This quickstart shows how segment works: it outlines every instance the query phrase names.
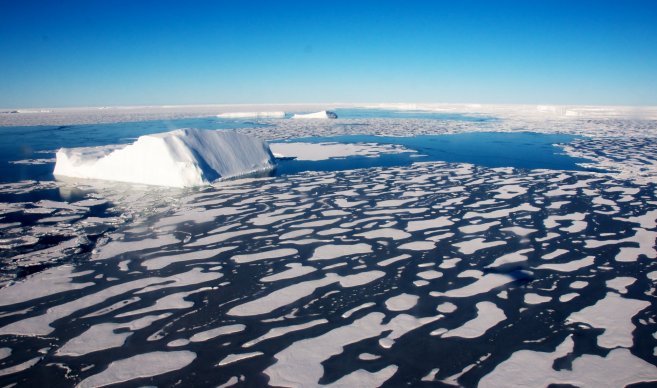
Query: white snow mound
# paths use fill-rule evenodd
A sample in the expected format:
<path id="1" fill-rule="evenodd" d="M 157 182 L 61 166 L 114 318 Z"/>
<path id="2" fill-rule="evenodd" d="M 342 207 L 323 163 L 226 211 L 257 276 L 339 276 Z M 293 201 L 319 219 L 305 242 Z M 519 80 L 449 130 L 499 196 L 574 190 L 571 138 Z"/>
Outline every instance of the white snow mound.
<path id="1" fill-rule="evenodd" d="M 186 187 L 206 185 L 214 181 L 245 176 L 274 169 L 275 161 L 267 143 L 259 139 L 230 131 L 218 131 L 194 129 L 187 128 L 163 133 L 141 136 L 132 144 L 97 147 L 69 148 L 61 148 L 56 155 L 55 176 L 90 179 L 96 179 L 175 187 Z"/>
<path id="2" fill-rule="evenodd" d="M 291 117 L 294 119 L 337 119 L 337 114 L 333 112 L 324 110 L 326 111 L 314 112 L 316 113 L 300 114 L 295 114 Z"/>
<path id="3" fill-rule="evenodd" d="M 281 111 L 264 111 L 262 112 L 229 112 L 218 114 L 217 117 L 222 118 L 285 118 L 285 112 Z"/>

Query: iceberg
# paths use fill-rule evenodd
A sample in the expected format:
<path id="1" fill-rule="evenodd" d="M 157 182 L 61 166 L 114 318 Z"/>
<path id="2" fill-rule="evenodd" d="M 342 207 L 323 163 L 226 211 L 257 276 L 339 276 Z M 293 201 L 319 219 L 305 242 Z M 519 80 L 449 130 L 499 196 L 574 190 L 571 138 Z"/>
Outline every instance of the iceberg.
<path id="1" fill-rule="evenodd" d="M 337 114 L 331 111 L 328 111 L 324 110 L 326 111 L 314 112 L 316 113 L 300 114 L 295 114 L 291 117 L 294 119 L 336 119 L 338 118 Z"/>
<path id="2" fill-rule="evenodd" d="M 285 118 L 285 112 L 281 111 L 266 111 L 264 112 L 229 112 L 218 114 L 217 117 L 222 118 L 228 118 L 232 119 L 237 118 Z"/>
<path id="3" fill-rule="evenodd" d="M 62 177 L 105 180 L 174 187 L 189 187 L 206 185 L 216 181 L 252 175 L 272 170 L 275 166 L 275 160 L 266 142 L 250 136 L 230 131 L 193 129 L 189 128 L 162 133 L 141 136 L 134 143 L 127 145 L 115 145 L 99 147 L 63 148 L 56 153 L 55 177 Z"/>

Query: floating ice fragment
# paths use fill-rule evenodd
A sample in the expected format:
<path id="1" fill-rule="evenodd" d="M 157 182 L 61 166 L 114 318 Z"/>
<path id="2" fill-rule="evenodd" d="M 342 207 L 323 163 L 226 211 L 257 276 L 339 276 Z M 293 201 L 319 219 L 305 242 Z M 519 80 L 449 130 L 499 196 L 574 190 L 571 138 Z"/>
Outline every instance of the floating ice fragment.
<path id="1" fill-rule="evenodd" d="M 281 111 L 263 111 L 261 112 L 229 112 L 218 114 L 217 117 L 222 118 L 234 119 L 239 118 L 285 118 L 285 112 Z"/>
<path id="2" fill-rule="evenodd" d="M 489 302 L 480 302 L 476 304 L 477 312 L 477 316 L 463 325 L 449 331 L 441 336 L 444 338 L 452 337 L 471 338 L 476 338 L 482 336 L 487 331 L 505 319 L 507 318 L 504 312 L 493 303 Z"/>
<path id="3" fill-rule="evenodd" d="M 604 299 L 600 300 L 595 305 L 587 307 L 577 312 L 572 313 L 567 320 L 578 322 L 587 323 L 594 327 L 606 329 L 598 338 L 598 343 L 601 347 L 612 348 L 620 346 L 630 348 L 633 344 L 633 338 L 632 333 L 636 327 L 632 322 L 632 318 L 641 311 L 650 306 L 650 302 L 634 299 L 624 298 L 613 292 L 609 292 Z"/>
<path id="4" fill-rule="evenodd" d="M 195 353 L 188 351 L 180 351 L 166 352 L 158 351 L 156 352 L 141 354 L 128 358 L 112 362 L 105 370 L 97 374 L 91 376 L 82 381 L 78 386 L 79 388 L 92 387 L 96 387 L 125 382 L 138 378 L 151 377 L 178 370 L 183 368 L 193 362 L 196 357 Z"/>
<path id="5" fill-rule="evenodd" d="M 244 344 L 242 347 L 245 348 L 251 347 L 256 344 L 263 341 L 270 339 L 279 337 L 289 333 L 303 330 L 327 323 L 329 322 L 325 318 L 316 320 L 301 324 L 281 327 L 277 327 L 270 330 L 263 335 Z"/>
<path id="6" fill-rule="evenodd" d="M 291 119 L 336 119 L 338 118 L 337 114 L 331 111 L 323 110 L 325 111 L 314 112 L 316 113 L 298 114 L 294 114 Z"/>
<path id="7" fill-rule="evenodd" d="M 418 296 L 404 293 L 390 298 L 385 301 L 386 308 L 391 311 L 404 311 L 408 310 L 412 308 L 416 305 L 419 298 Z"/>
<path id="8" fill-rule="evenodd" d="M 256 261 L 266 260 L 271 259 L 275 259 L 294 255 L 298 253 L 297 249 L 291 248 L 280 248 L 256 253 L 236 255 L 231 258 L 237 263 L 250 263 Z"/>
<path id="9" fill-rule="evenodd" d="M 524 302 L 527 304 L 534 305 L 544 303 L 549 301 L 553 298 L 547 296 L 543 296 L 533 293 L 529 293 L 524 295 Z"/>
<path id="10" fill-rule="evenodd" d="M 630 277 L 618 277 L 607 281 L 607 287 L 617 290 L 621 294 L 627 293 L 627 287 L 635 283 L 637 279 Z"/>
<path id="11" fill-rule="evenodd" d="M 444 302 L 437 306 L 436 310 L 442 313 L 449 313 L 453 312 L 457 309 L 456 305 L 450 302 Z"/>
<path id="12" fill-rule="evenodd" d="M 368 143 L 360 143 L 356 144 L 327 142 L 319 143 L 295 142 L 287 142 L 285 143 L 271 143 L 270 148 L 275 155 L 280 158 L 293 158 L 300 161 L 317 161 L 338 158 L 343 158 L 355 156 L 377 157 L 383 154 L 394 154 L 414 151 L 401 146 L 395 145 Z"/>
<path id="13" fill-rule="evenodd" d="M 489 268 L 493 268 L 508 264 L 526 261 L 528 258 L 526 254 L 534 251 L 533 247 L 525 249 L 503 255 L 498 258 L 491 264 L 486 267 Z"/>
<path id="14" fill-rule="evenodd" d="M 414 241 L 412 242 L 406 243 L 399 246 L 398 249 L 410 250 L 417 251 L 425 251 L 434 249 L 436 245 L 434 242 L 428 241 Z"/>
<path id="15" fill-rule="evenodd" d="M 309 261 L 322 260 L 329 260 L 351 255 L 369 253 L 373 251 L 369 244 L 361 243 L 356 244 L 329 244 L 317 247 Z"/>
<path id="16" fill-rule="evenodd" d="M 326 386 L 332 388 L 347 387 L 376 387 L 380 386 L 394 375 L 399 368 L 395 365 L 391 365 L 376 372 L 370 372 L 363 369 L 360 369 L 345 376 L 331 384 Z"/>
<path id="17" fill-rule="evenodd" d="M 76 277 L 87 274 L 88 273 L 74 273 L 74 266 L 66 265 L 47 270 L 29 277 L 25 281 L 0 289 L 0 306 L 5 306 L 13 304 L 20 303 L 63 292 L 81 289 L 94 285 L 92 282 L 81 283 L 72 281 Z"/>
<path id="18" fill-rule="evenodd" d="M 554 361 L 572 352 L 573 346 L 573 340 L 569 337 L 552 353 L 540 352 L 528 350 L 521 350 L 513 353 L 509 359 L 497 365 L 493 371 L 482 378 L 478 386 L 482 388 L 493 387 L 529 387 L 546 386 L 559 384 L 583 387 L 622 387 L 636 383 L 653 381 L 657 379 L 657 367 L 635 356 L 626 349 L 615 349 L 608 353 L 604 358 L 597 355 L 585 354 L 573 360 L 571 368 L 557 370 L 553 369 Z"/>
<path id="19" fill-rule="evenodd" d="M 442 277 L 443 275 L 441 272 L 433 270 L 426 270 L 428 271 L 423 271 L 418 273 L 417 276 L 425 280 L 431 280 Z"/>
<path id="20" fill-rule="evenodd" d="M 218 363 L 219 366 L 222 366 L 234 363 L 245 359 L 251 358 L 262 355 L 264 354 L 261 352 L 250 352 L 252 353 L 231 354 L 227 356 Z"/>
<path id="21" fill-rule="evenodd" d="M 208 330 L 194 334 L 190 339 L 191 342 L 202 342 L 221 336 L 235 333 L 243 331 L 247 327 L 242 324 L 235 324 L 233 325 L 224 326 Z"/>
<path id="22" fill-rule="evenodd" d="M 309 266 L 304 266 L 299 263 L 291 263 L 286 265 L 289 269 L 285 271 L 261 278 L 260 281 L 263 282 L 271 282 L 299 277 L 313 272 L 317 269 Z"/>
<path id="23" fill-rule="evenodd" d="M 593 256 L 588 256 L 578 260 L 574 260 L 566 263 L 556 264 L 544 264 L 537 267 L 535 269 L 544 270 L 552 270 L 560 272 L 572 272 L 577 270 L 594 264 L 595 262 Z"/>
<path id="24" fill-rule="evenodd" d="M 436 292 L 434 291 L 429 294 L 432 296 L 441 296 L 462 298 L 477 295 L 488 292 L 496 288 L 511 282 L 514 281 L 512 277 L 500 274 L 491 273 L 485 275 L 473 283 L 457 289 L 449 290 L 445 292 Z"/>

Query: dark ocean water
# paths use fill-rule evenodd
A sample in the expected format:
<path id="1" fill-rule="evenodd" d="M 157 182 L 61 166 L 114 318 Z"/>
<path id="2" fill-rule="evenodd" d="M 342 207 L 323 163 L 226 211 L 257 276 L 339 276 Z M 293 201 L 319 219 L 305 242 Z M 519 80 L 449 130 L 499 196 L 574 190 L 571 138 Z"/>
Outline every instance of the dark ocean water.
<path id="1" fill-rule="evenodd" d="M 440 161 L 472 164 L 489 167 L 510 167 L 528 169 L 587 170 L 577 164 L 589 161 L 585 159 L 571 157 L 563 153 L 557 144 L 567 144 L 578 137 L 569 135 L 526 132 L 505 133 L 501 132 L 479 132 L 441 135 L 427 135 L 408 137 L 390 137 L 359 135 L 331 137 L 318 137 L 289 140 L 288 142 L 299 142 L 322 143 L 326 142 L 349 143 L 374 143 L 400 145 L 418 152 L 410 153 L 383 154 L 377 157 L 358 156 L 317 161 L 281 160 L 277 168 L 277 174 L 292 174 L 304 171 L 334 171 L 358 168 L 379 167 L 408 166 L 415 162 Z"/>

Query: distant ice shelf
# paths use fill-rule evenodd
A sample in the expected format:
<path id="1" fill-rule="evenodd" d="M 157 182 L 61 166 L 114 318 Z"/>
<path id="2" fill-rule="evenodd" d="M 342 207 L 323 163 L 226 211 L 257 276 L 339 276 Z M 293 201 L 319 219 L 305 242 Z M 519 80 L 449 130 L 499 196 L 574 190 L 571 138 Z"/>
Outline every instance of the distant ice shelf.
<path id="1" fill-rule="evenodd" d="M 218 114 L 217 117 L 222 118 L 285 118 L 285 112 L 281 111 L 265 111 L 263 112 L 229 112 Z"/>
<path id="2" fill-rule="evenodd" d="M 141 136 L 132 144 L 77 148 L 61 148 L 56 155 L 55 176 L 62 177 L 105 180 L 174 187 L 189 187 L 206 185 L 218 180 L 241 177 L 271 170 L 275 167 L 275 160 L 268 146 L 264 141 L 250 136 L 228 131 L 214 131 L 187 128 L 163 133 Z"/>
<path id="3" fill-rule="evenodd" d="M 328 111 L 324 110 L 326 111 L 314 112 L 316 113 L 300 114 L 295 114 L 291 117 L 294 119 L 336 119 L 338 118 L 337 114 L 331 111 Z"/>

